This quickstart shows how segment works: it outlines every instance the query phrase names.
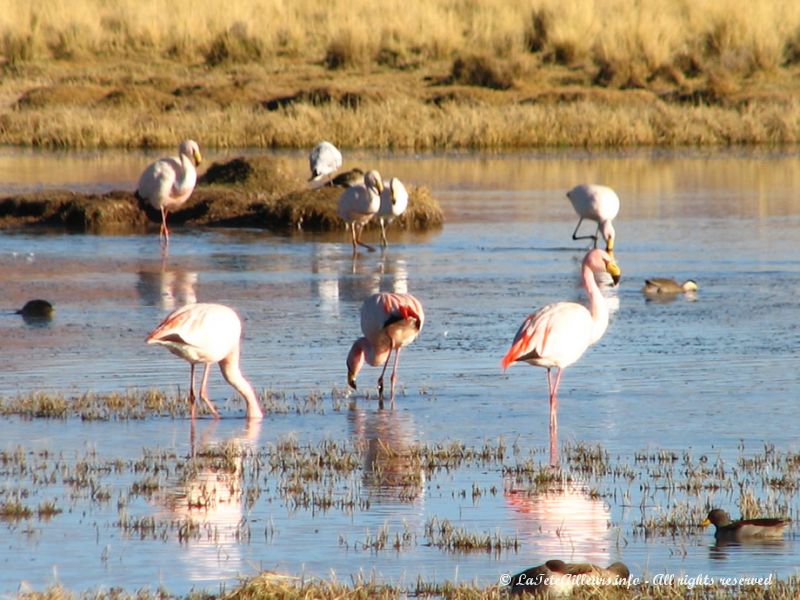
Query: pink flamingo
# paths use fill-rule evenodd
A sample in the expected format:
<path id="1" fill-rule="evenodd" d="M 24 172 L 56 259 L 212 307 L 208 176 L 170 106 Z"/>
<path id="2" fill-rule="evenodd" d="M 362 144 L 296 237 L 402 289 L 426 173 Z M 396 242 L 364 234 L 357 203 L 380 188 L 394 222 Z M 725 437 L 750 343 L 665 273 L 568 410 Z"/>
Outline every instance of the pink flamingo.
<path id="1" fill-rule="evenodd" d="M 600 249 L 593 249 L 588 252 L 582 261 L 582 281 L 589 297 L 589 307 L 573 302 L 561 302 L 547 305 L 529 316 L 520 327 L 509 350 L 501 361 L 504 371 L 514 362 L 522 362 L 546 368 L 550 398 L 550 460 L 552 464 L 557 463 L 557 394 L 563 369 L 575 363 L 589 347 L 600 339 L 606 330 L 610 318 L 606 301 L 594 279 L 594 272 L 608 272 L 616 285 L 620 281 L 620 269 L 610 254 Z M 551 368 L 558 369 L 554 382 L 551 378 Z"/>
<path id="2" fill-rule="evenodd" d="M 169 245 L 169 231 L 166 224 L 168 212 L 176 210 L 189 199 L 196 184 L 197 175 L 195 166 L 201 163 L 202 159 L 197 141 L 185 140 L 180 144 L 178 157 L 162 158 L 149 165 L 141 175 L 137 186 L 136 197 L 147 202 L 154 208 L 160 210 L 162 218 L 159 238 L 163 247 Z"/>
<path id="3" fill-rule="evenodd" d="M 405 294 L 384 292 L 374 294 L 365 300 L 360 311 L 362 331 L 365 335 L 354 342 L 347 357 L 348 383 L 353 389 L 357 389 L 356 378 L 365 360 L 372 366 L 384 365 L 378 383 L 380 406 L 383 408 L 384 376 L 392 351 L 396 351 L 391 380 L 391 388 L 390 403 L 394 403 L 395 389 L 400 350 L 415 340 L 419 334 L 424 324 L 424 310 L 419 300 L 410 294 Z"/>
<path id="4" fill-rule="evenodd" d="M 235 311 L 225 305 L 203 303 L 185 305 L 171 313 L 146 337 L 147 344 L 157 344 L 165 347 L 171 352 L 189 362 L 191 366 L 189 400 L 191 408 L 191 418 L 195 419 L 195 393 L 194 380 L 195 364 L 204 363 L 205 367 L 200 390 L 200 396 L 215 417 L 219 419 L 219 413 L 207 395 L 206 390 L 211 364 L 218 363 L 222 374 L 226 381 L 246 399 L 247 419 L 262 419 L 263 415 L 252 387 L 242 374 L 239 366 L 241 322 Z"/>

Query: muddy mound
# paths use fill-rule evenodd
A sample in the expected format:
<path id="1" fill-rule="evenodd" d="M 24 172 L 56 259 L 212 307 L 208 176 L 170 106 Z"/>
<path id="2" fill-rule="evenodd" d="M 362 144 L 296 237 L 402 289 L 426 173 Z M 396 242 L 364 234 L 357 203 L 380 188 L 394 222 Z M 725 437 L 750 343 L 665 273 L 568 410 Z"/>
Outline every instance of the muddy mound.
<path id="1" fill-rule="evenodd" d="M 187 203 L 169 216 L 169 225 L 240 227 L 250 227 L 282 231 L 292 230 L 327 231 L 343 228 L 343 223 L 337 214 L 337 202 L 343 189 L 329 186 L 310 190 L 306 182 L 291 173 L 284 161 L 271 157 L 239 157 L 225 163 L 215 163 L 202 175 L 194 192 Z M 14 228 L 35 226 L 60 227 L 73 231 L 101 234 L 142 232 L 160 223 L 160 212 L 126 191 L 115 191 L 100 195 L 55 190 L 0 198 L 0 228 Z M 406 213 L 394 221 L 393 228 L 421 231 L 440 228 L 444 220 L 442 210 L 427 188 L 409 186 L 409 205 Z M 368 225 L 377 228 L 377 220 Z"/>

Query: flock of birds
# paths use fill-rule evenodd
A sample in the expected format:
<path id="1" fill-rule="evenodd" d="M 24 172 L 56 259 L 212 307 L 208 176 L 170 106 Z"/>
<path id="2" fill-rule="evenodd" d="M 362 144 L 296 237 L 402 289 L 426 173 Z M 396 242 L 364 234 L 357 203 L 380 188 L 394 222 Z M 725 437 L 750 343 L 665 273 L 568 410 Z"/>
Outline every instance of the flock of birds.
<path id="1" fill-rule="evenodd" d="M 609 308 L 594 275 L 608 273 L 616 286 L 622 273 L 614 257 L 615 232 L 613 221 L 620 209 L 619 196 L 608 186 L 588 184 L 576 186 L 566 194 L 579 218 L 571 238 L 594 240 L 581 265 L 581 281 L 588 298 L 588 305 L 568 301 L 549 304 L 529 315 L 522 323 L 501 363 L 504 370 L 518 361 L 546 369 L 550 407 L 550 463 L 557 463 L 557 420 L 558 392 L 563 370 L 576 362 L 608 329 Z M 196 415 L 195 366 L 205 365 L 198 396 L 216 419 L 220 415 L 206 392 L 211 365 L 218 364 L 224 379 L 245 399 L 247 420 L 263 419 L 256 393 L 239 368 L 241 321 L 234 309 L 220 304 L 191 303 L 169 313 L 146 338 L 146 343 L 160 345 L 190 363 L 189 399 L 192 420 Z M 353 343 L 346 359 L 348 385 L 357 390 L 356 379 L 364 363 L 382 368 L 377 384 L 381 409 L 384 401 L 384 377 L 393 353 L 394 359 L 390 382 L 390 402 L 394 402 L 400 351 L 418 337 L 426 320 L 422 304 L 412 293 L 373 293 L 363 303 L 360 310 L 362 336 Z M 406 211 L 409 196 L 401 180 L 392 177 L 386 187 L 378 171 L 354 169 L 341 173 L 342 154 L 332 143 L 322 141 L 309 154 L 312 187 L 328 185 L 344 187 L 338 202 L 338 215 L 350 226 L 354 257 L 359 246 L 374 250 L 360 239 L 364 226 L 376 215 L 380 220 L 382 245 L 387 246 L 385 224 Z M 161 213 L 160 241 L 163 249 L 169 245 L 168 214 L 186 202 L 194 188 L 201 157 L 199 146 L 193 139 L 181 142 L 177 157 L 163 158 L 147 166 L 139 180 L 135 196 Z M 631 574 L 622 562 L 605 567 L 552 560 L 512 576 L 508 587 L 512 593 L 536 593 L 545 590 L 563 595 L 590 578 L 603 581 L 626 580 Z M 757 519 L 732 521 L 726 511 L 713 509 L 701 526 L 715 525 L 717 540 L 773 539 L 781 536 L 788 522 L 780 519 Z M 692 279 L 680 284 L 672 279 L 649 278 L 641 291 L 649 297 L 667 297 L 694 292 L 699 288 Z M 45 300 L 33 300 L 18 313 L 50 318 L 54 308 Z M 593 234 L 577 235 L 584 220 L 597 223 Z M 605 249 L 596 248 L 599 238 L 605 242 Z"/>

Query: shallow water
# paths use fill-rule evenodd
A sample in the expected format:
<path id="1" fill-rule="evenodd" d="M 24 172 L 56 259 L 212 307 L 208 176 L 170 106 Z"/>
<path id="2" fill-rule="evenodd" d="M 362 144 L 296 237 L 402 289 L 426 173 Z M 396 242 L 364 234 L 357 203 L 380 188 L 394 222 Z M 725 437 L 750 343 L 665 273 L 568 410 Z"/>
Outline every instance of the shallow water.
<path id="1" fill-rule="evenodd" d="M 152 235 L 107 237 L 29 231 L 0 233 L 0 272 L 5 308 L 14 310 L 33 297 L 48 298 L 57 308 L 53 322 L 33 325 L 12 314 L 0 315 L 3 396 L 46 390 L 75 394 L 161 388 L 174 394 L 186 389 L 189 368 L 166 351 L 144 345 L 144 337 L 169 310 L 193 300 L 227 303 L 239 310 L 244 322 L 242 369 L 258 389 L 320 399 L 314 410 L 270 413 L 260 427 L 246 429 L 241 406 L 215 370 L 208 389 L 226 417 L 218 423 L 202 418 L 193 444 L 187 419 L 91 422 L 4 419 L 1 452 L 23 451 L 33 465 L 45 450 L 70 468 L 116 461 L 125 468 L 92 470 L 102 501 L 61 481 L 43 484 L 10 467 L 3 467 L 0 503 L 20 496 L 30 508 L 52 500 L 64 511 L 50 519 L 2 520 L 0 592 L 15 591 L 23 580 L 37 589 L 58 581 L 70 588 L 164 586 L 173 593 L 230 585 L 260 569 L 345 580 L 359 571 L 385 581 L 413 586 L 417 579 L 496 582 L 499 576 L 552 558 L 607 563 L 622 559 L 636 575 L 786 576 L 799 573 L 800 541 L 794 524 L 780 544 L 715 547 L 708 529 L 644 537 L 635 524 L 685 505 L 700 513 L 717 505 L 738 516 L 742 497 L 750 494 L 797 521 L 798 498 L 757 477 L 736 479 L 731 472 L 740 457 L 759 455 L 769 443 L 778 454 L 800 453 L 797 363 L 800 274 L 800 156 L 797 152 L 713 153 L 663 151 L 619 154 L 561 153 L 494 155 L 379 156 L 374 164 L 385 174 L 431 187 L 448 217 L 443 231 L 421 235 L 391 232 L 389 249 L 351 259 L 346 234 L 284 236 L 256 230 L 174 230 L 169 258 L 161 259 L 156 230 Z M 548 493 L 533 493 L 503 470 L 527 458 L 547 462 L 547 390 L 544 371 L 516 365 L 503 375 L 499 363 L 524 316 L 549 301 L 580 298 L 577 269 L 585 247 L 569 238 L 577 220 L 564 194 L 574 183 L 604 181 L 618 190 L 623 206 L 616 224 L 622 284 L 606 293 L 615 310 L 604 338 L 564 374 L 560 396 L 560 443 L 603 445 L 613 464 L 628 465 L 636 475 L 627 483 L 605 473 Z M 346 351 L 357 336 L 360 301 L 376 290 L 411 291 L 424 302 L 427 320 L 421 337 L 402 353 L 398 380 L 402 391 L 394 410 L 381 411 L 363 393 L 343 402 Z M 151 155 L 126 153 L 46 154 L 8 149 L 0 151 L 0 193 L 61 186 L 81 190 L 130 189 Z M 287 475 L 257 470 L 262 455 L 289 436 L 311 449 L 326 441 L 350 446 L 363 462 L 358 469 L 310 485 L 309 489 L 358 502 L 322 510 L 297 505 L 281 487 Z M 636 460 L 636 452 L 676 451 L 675 477 L 685 477 L 684 458 L 724 464 L 735 481 L 730 490 L 648 489 L 654 463 Z M 509 449 L 504 459 L 422 472 L 402 456 L 414 445 L 460 441 L 469 446 L 497 445 L 501 437 Z M 519 538 L 519 549 L 496 552 L 455 552 L 429 545 L 424 525 L 435 516 L 473 533 Z M 248 449 L 234 475 L 201 469 L 191 478 L 176 478 L 177 464 L 197 450 L 227 443 Z M 701 285 L 696 297 L 649 303 L 638 290 L 647 276 L 693 278 Z M 146 454 L 161 452 L 174 455 L 155 495 L 129 497 L 127 490 L 142 478 L 130 466 Z M 202 532 L 184 539 L 171 524 L 187 520 L 185 497 L 208 487 L 220 490 L 214 509 L 190 514 Z M 365 547 L 380 530 L 409 538 L 398 550 Z M 157 522 L 155 535 L 123 527 L 123 516 Z M 374 386 L 378 369 L 367 367 L 360 376 L 360 390 Z M 374 470 L 384 447 L 395 448 L 394 459 Z M 286 154 L 302 175 L 307 167 L 302 154 Z M 253 502 L 243 501 L 243 488 L 261 492 Z M 58 471 L 51 455 L 43 470 Z M 361 152 L 352 164 L 364 164 L 369 156 Z"/>

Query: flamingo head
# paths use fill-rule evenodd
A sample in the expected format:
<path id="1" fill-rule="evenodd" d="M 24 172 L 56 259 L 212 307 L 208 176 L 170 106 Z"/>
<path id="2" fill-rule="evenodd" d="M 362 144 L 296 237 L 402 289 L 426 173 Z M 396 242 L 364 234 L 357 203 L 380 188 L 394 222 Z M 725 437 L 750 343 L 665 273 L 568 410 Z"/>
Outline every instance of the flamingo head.
<path id="1" fill-rule="evenodd" d="M 357 390 L 356 378 L 365 360 L 363 344 L 366 338 L 360 338 L 354 342 L 348 354 L 346 363 L 348 372 L 348 384 L 352 389 Z"/>
<path id="2" fill-rule="evenodd" d="M 180 144 L 179 153 L 192 159 L 197 167 L 202 161 L 202 156 L 197 142 L 188 138 Z"/>
<path id="3" fill-rule="evenodd" d="M 613 257 L 614 244 L 615 240 L 615 230 L 611 221 L 607 220 L 602 222 L 600 227 L 600 231 L 603 238 L 606 242 L 606 249 L 607 253 Z"/>
<path id="4" fill-rule="evenodd" d="M 588 252 L 584 259 L 583 263 L 584 267 L 588 267 L 592 272 L 607 272 L 611 277 L 615 285 L 619 283 L 621 276 L 621 269 L 614 259 L 613 254 L 599 249 L 593 249 Z"/>
<path id="5" fill-rule="evenodd" d="M 374 191 L 378 194 L 382 193 L 384 189 L 384 185 L 381 176 L 377 170 L 370 170 L 364 175 L 364 179 L 365 187 Z"/>

